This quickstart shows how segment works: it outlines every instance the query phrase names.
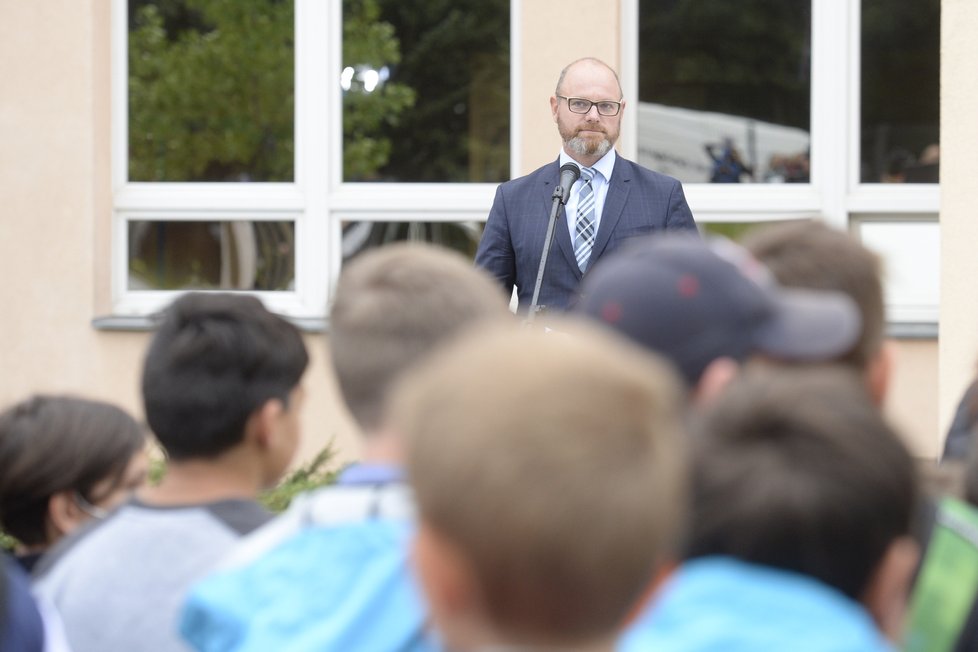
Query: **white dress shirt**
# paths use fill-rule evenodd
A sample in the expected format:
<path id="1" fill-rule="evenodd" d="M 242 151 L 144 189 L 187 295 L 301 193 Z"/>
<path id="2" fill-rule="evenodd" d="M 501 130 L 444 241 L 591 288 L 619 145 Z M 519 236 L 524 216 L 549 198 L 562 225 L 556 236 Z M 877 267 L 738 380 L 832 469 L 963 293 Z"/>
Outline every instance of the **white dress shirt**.
<path id="1" fill-rule="evenodd" d="M 592 182 L 592 188 L 595 200 L 595 234 L 597 234 L 610 181 L 616 160 L 616 153 L 614 147 L 591 167 L 595 172 Z M 567 224 L 572 244 L 575 240 L 576 236 L 575 230 L 577 218 L 577 208 L 580 190 L 584 181 L 580 178 L 571 186 L 570 195 L 565 204 L 565 212 L 568 217 Z M 569 163 L 582 167 L 561 149 L 559 157 L 559 166 Z"/>

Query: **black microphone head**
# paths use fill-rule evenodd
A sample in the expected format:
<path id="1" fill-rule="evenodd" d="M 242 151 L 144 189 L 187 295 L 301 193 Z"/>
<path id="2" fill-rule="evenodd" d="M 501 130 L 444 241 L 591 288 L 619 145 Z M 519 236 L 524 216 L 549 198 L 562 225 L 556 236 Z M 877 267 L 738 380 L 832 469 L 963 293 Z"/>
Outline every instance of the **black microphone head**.
<path id="1" fill-rule="evenodd" d="M 554 189 L 553 198 L 562 204 L 566 203 L 567 198 L 570 193 L 570 189 L 580 176 L 580 170 L 578 166 L 573 163 L 567 163 L 560 167 L 559 183 Z"/>
<path id="2" fill-rule="evenodd" d="M 568 187 L 574 184 L 580 177 L 580 168 L 576 165 L 572 163 L 567 163 L 560 167 L 560 176 L 562 185 L 565 179 L 569 179 L 569 181 L 566 185 Z"/>
<path id="3" fill-rule="evenodd" d="M 567 198 L 570 194 L 570 188 L 581 176 L 581 169 L 572 163 L 564 163 L 560 168 L 560 180 L 554 188 L 554 193 L 553 198 L 557 200 L 562 204 L 567 204 Z"/>

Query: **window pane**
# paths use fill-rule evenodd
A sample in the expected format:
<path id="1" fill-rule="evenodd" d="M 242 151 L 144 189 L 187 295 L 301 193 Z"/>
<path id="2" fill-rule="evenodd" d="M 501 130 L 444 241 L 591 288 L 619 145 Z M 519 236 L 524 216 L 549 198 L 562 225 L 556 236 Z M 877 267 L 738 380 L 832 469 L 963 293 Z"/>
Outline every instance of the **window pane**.
<path id="1" fill-rule="evenodd" d="M 292 0 L 129 0 L 129 179 L 133 181 L 291 181 L 294 176 L 294 28 Z"/>
<path id="2" fill-rule="evenodd" d="M 705 2 L 701 0 L 639 0 L 639 28 L 638 159 L 641 164 L 688 182 L 809 182 L 811 0 L 744 0 L 737 2 Z"/>
<path id="3" fill-rule="evenodd" d="M 886 273 L 885 296 L 889 321 L 937 323 L 939 306 L 940 284 L 940 228 L 936 216 L 930 218 L 921 215 L 907 216 L 881 216 L 860 221 L 859 232 L 863 244 L 879 255 Z"/>
<path id="4" fill-rule="evenodd" d="M 342 250 L 343 260 L 347 261 L 372 248 L 396 242 L 407 241 L 425 242 L 439 245 L 453 250 L 473 260 L 481 237 L 484 224 L 480 222 L 370 222 L 358 221 L 343 223 Z"/>
<path id="5" fill-rule="evenodd" d="M 934 183 L 938 181 L 939 158 L 940 0 L 863 0 L 861 27 L 861 181 L 865 183 L 885 182 Z"/>
<path id="6" fill-rule="evenodd" d="M 294 290 L 295 267 L 294 252 L 294 223 L 289 221 L 229 221 L 215 222 L 157 221 L 131 221 L 128 226 L 129 246 L 129 267 L 128 290 L 165 290 L 186 289 L 219 290 Z"/>
<path id="7" fill-rule="evenodd" d="M 509 0 L 430 0 L 422 3 L 399 0 L 344 0 L 343 70 L 338 81 L 343 89 L 344 176 L 345 181 L 440 182 L 498 182 L 509 178 L 510 75 L 509 70 Z"/>

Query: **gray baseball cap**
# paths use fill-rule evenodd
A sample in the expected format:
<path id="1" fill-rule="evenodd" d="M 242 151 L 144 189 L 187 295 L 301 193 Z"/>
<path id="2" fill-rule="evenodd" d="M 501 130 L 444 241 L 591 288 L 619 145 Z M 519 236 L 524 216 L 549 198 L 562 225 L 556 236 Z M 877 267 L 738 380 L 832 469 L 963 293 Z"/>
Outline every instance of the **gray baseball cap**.
<path id="1" fill-rule="evenodd" d="M 754 353 L 789 361 L 828 361 L 841 357 L 857 345 L 861 327 L 860 311 L 852 299 L 843 293 L 779 287 L 768 270 L 744 249 L 726 239 L 705 239 L 683 234 L 661 234 L 638 240 L 629 248 L 596 264 L 582 283 L 581 294 L 573 310 L 600 321 L 674 362 L 690 385 L 695 385 L 709 363 L 723 356 L 742 361 Z"/>

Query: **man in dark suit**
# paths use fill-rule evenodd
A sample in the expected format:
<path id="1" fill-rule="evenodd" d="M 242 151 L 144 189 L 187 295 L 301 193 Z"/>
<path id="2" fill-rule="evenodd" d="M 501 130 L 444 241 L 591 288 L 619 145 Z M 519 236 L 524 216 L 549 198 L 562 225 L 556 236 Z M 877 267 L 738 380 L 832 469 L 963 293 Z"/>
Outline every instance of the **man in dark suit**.
<path id="1" fill-rule="evenodd" d="M 619 135 L 624 100 L 617 74 L 606 64 L 590 57 L 570 63 L 562 72 L 550 101 L 552 115 L 564 144 L 558 160 L 520 178 L 502 184 L 498 187 L 475 261 L 497 278 L 507 292 L 517 286 L 521 313 L 529 309 L 545 239 L 554 186 L 559 183 L 559 168 L 569 161 L 581 167 L 581 177 L 573 186 L 555 229 L 555 244 L 549 256 L 537 304 L 548 309 L 566 309 L 575 299 L 582 278 L 598 259 L 614 251 L 630 238 L 660 230 L 696 230 L 679 181 L 644 168 L 617 155 L 613 147 Z"/>

